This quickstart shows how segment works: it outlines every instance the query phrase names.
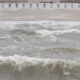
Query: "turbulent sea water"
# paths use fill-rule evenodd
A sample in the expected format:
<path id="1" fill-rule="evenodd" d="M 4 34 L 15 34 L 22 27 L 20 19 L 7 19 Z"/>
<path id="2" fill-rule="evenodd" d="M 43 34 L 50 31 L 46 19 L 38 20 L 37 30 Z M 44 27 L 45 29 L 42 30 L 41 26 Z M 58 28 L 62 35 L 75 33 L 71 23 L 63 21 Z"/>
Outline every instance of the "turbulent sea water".
<path id="1" fill-rule="evenodd" d="M 60 21 L 0 21 L 0 80 L 80 80 L 80 22 L 72 21 L 68 22 Z"/>

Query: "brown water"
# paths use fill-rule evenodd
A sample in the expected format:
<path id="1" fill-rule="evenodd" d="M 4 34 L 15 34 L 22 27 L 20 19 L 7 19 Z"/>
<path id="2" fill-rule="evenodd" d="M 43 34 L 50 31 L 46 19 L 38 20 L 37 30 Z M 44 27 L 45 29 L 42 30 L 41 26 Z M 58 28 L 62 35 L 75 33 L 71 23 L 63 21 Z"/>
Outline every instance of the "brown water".
<path id="1" fill-rule="evenodd" d="M 61 21 L 0 21 L 0 59 L 0 80 L 80 80 L 80 60 L 79 62 L 80 54 L 80 22 L 73 21 L 67 22 L 63 21 L 59 22 Z"/>

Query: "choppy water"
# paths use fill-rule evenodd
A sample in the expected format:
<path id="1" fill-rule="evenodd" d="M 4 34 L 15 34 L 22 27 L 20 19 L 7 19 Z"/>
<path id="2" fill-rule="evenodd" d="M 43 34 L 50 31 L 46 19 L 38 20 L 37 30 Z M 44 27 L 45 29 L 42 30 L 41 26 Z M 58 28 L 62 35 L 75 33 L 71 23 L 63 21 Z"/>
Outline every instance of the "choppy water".
<path id="1" fill-rule="evenodd" d="M 80 22 L 73 21 L 68 22 L 52 21 L 0 21 L 0 80 L 80 80 Z"/>

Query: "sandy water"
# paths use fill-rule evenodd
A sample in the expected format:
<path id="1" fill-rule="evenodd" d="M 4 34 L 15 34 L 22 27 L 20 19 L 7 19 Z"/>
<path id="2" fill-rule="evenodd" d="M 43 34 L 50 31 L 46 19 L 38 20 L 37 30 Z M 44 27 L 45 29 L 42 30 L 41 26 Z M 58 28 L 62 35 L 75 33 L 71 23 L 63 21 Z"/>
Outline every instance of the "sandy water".
<path id="1" fill-rule="evenodd" d="M 76 21 L 38 21 L 0 21 L 0 80 L 80 80 L 80 42 L 80 22 Z"/>

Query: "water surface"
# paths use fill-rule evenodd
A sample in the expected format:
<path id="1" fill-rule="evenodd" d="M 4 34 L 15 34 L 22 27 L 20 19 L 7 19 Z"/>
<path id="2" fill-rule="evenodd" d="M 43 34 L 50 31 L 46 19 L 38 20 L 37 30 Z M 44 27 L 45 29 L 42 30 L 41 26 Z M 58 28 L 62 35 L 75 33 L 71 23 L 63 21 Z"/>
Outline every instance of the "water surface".
<path id="1" fill-rule="evenodd" d="M 63 21 L 59 22 L 61 21 L 0 21 L 0 59 L 0 76 L 1 80 L 80 80 L 80 65 L 79 61 L 80 55 L 80 22 L 73 21 L 67 22 Z"/>

